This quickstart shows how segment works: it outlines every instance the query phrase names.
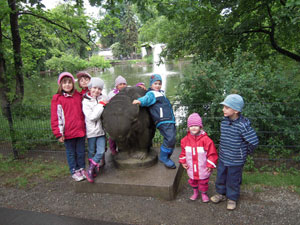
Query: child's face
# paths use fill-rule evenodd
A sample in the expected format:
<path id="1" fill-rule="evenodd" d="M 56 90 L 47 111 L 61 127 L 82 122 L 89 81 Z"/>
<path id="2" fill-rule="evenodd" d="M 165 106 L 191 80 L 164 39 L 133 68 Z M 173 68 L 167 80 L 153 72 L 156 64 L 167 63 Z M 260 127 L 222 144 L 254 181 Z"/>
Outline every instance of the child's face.
<path id="1" fill-rule="evenodd" d="M 67 93 L 70 93 L 73 89 L 73 83 L 71 79 L 67 78 L 63 79 L 62 79 L 61 83 L 62 87 L 61 85 L 63 91 Z"/>
<path id="2" fill-rule="evenodd" d="M 102 88 L 101 90 L 99 87 L 92 87 L 90 90 L 90 92 L 91 96 L 95 98 L 95 97 L 99 97 L 102 92 Z"/>
<path id="3" fill-rule="evenodd" d="M 151 89 L 157 91 L 159 91 L 160 90 L 162 85 L 161 81 L 156 81 L 151 85 Z"/>
<path id="4" fill-rule="evenodd" d="M 126 83 L 121 83 L 117 85 L 116 87 L 120 92 L 123 88 L 127 87 L 127 84 Z"/>
<path id="5" fill-rule="evenodd" d="M 199 133 L 201 129 L 200 126 L 191 126 L 190 125 L 189 130 L 192 135 L 195 135 Z"/>
<path id="6" fill-rule="evenodd" d="M 225 117 L 229 117 L 231 119 L 236 119 L 240 116 L 237 114 L 240 112 L 229 107 L 224 105 L 223 108 L 223 112 Z"/>
<path id="7" fill-rule="evenodd" d="M 90 78 L 87 76 L 82 76 L 79 80 L 79 84 L 81 88 L 87 88 L 88 86 L 88 82 L 89 84 Z"/>

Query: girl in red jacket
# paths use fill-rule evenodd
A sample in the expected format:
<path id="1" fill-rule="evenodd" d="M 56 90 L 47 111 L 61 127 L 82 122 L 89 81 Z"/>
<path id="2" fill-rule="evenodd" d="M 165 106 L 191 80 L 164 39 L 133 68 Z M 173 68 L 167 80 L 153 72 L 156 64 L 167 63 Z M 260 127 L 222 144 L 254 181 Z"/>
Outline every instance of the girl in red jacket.
<path id="1" fill-rule="evenodd" d="M 209 202 L 209 198 L 207 195 L 209 178 L 213 168 L 216 168 L 217 161 L 218 157 L 216 149 L 214 144 L 212 140 L 208 137 L 206 133 L 203 129 L 202 120 L 198 113 L 192 113 L 188 118 L 187 124 L 188 126 L 188 132 L 186 136 L 181 140 L 181 146 L 182 150 L 179 157 L 179 161 L 186 170 L 189 177 L 189 183 L 193 189 L 193 195 L 189 198 L 192 200 L 196 200 L 198 197 L 199 191 L 201 191 L 202 202 Z"/>
<path id="2" fill-rule="evenodd" d="M 75 181 L 80 181 L 85 179 L 84 171 L 85 167 L 85 136 L 86 132 L 85 125 L 84 115 L 82 111 L 82 97 L 80 93 L 75 90 L 75 83 L 74 78 L 72 74 L 68 72 L 64 72 L 59 75 L 58 82 L 59 87 L 57 93 L 53 97 L 51 103 L 51 125 L 54 136 L 55 135 L 59 142 L 64 143 L 66 150 L 67 159 L 69 167 L 72 177 Z"/>

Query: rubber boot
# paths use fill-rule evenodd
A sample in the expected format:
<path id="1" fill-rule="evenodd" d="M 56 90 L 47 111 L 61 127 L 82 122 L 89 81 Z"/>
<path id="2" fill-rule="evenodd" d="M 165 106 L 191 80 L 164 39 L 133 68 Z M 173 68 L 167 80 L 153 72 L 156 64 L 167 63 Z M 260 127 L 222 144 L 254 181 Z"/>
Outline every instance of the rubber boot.
<path id="1" fill-rule="evenodd" d="M 93 183 L 94 181 L 94 170 L 95 168 L 98 164 L 91 159 L 89 159 L 90 164 L 89 167 L 85 173 L 86 179 L 89 181 L 87 182 Z"/>
<path id="2" fill-rule="evenodd" d="M 171 169 L 175 169 L 176 167 L 175 163 L 170 159 L 168 158 L 170 153 L 171 154 L 172 154 L 172 150 L 167 149 L 161 146 L 159 159 L 166 167 Z"/>
<path id="3" fill-rule="evenodd" d="M 197 188 L 193 188 L 193 194 L 190 198 L 190 200 L 194 201 L 195 200 L 198 198 L 199 192 Z"/>

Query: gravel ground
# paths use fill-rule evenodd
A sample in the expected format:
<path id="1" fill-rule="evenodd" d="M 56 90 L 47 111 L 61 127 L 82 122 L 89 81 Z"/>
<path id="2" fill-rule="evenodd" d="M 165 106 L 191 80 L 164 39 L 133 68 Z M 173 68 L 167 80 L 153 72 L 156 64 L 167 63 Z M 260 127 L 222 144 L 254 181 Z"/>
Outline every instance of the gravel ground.
<path id="1" fill-rule="evenodd" d="M 300 224 L 300 196 L 287 189 L 281 188 L 260 187 L 259 191 L 249 190 L 243 188 L 237 209 L 233 211 L 226 210 L 226 203 L 215 204 L 211 203 L 202 203 L 201 200 L 193 201 L 188 200 L 192 190 L 185 181 L 181 183 L 176 200 L 168 201 L 146 197 L 125 196 L 95 193 L 75 193 L 75 184 L 69 176 L 64 179 L 58 180 L 54 182 L 41 184 L 28 190 L 3 187 L 0 187 L 0 206 L 2 207 L 44 212 L 75 217 L 114 222 L 119 222 L 131 224 L 173 224 L 244 224 Z M 209 195 L 214 194 L 214 183 L 211 181 Z"/>

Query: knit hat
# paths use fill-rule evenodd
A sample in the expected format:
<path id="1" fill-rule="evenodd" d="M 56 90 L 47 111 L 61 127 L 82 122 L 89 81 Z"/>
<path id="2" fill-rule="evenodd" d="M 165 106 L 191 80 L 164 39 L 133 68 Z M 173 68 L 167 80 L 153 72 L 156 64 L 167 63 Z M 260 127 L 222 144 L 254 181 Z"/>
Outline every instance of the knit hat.
<path id="1" fill-rule="evenodd" d="M 127 82 L 125 78 L 121 76 L 118 76 L 115 80 L 115 86 L 116 88 L 119 84 L 123 83 L 127 84 Z"/>
<path id="2" fill-rule="evenodd" d="M 161 81 L 162 83 L 162 79 L 160 75 L 158 74 L 153 74 L 150 78 L 150 87 L 151 87 L 153 83 L 157 81 Z"/>
<path id="3" fill-rule="evenodd" d="M 91 75 L 85 71 L 81 71 L 76 74 L 76 75 L 79 80 L 82 76 L 86 76 L 90 78 L 91 80 Z"/>
<path id="4" fill-rule="evenodd" d="M 91 89 L 93 87 L 97 87 L 101 89 L 102 90 L 103 90 L 104 82 L 103 80 L 97 77 L 92 77 L 89 83 L 88 84 L 88 88 Z"/>
<path id="5" fill-rule="evenodd" d="M 68 72 L 63 72 L 60 74 L 59 75 L 57 83 L 58 81 L 58 85 L 60 85 L 60 83 L 64 76 L 65 77 L 66 76 L 71 78 L 74 84 L 75 82 L 74 78 L 72 74 Z"/>
<path id="6" fill-rule="evenodd" d="M 195 126 L 203 127 L 202 120 L 198 113 L 192 113 L 188 118 L 187 122 L 188 126 L 188 127 Z"/>
<path id="7" fill-rule="evenodd" d="M 135 86 L 137 87 L 141 85 L 144 85 L 145 87 L 145 83 L 141 82 L 137 83 Z"/>
<path id="8" fill-rule="evenodd" d="M 227 96 L 224 101 L 219 104 L 221 104 L 229 107 L 240 112 L 242 112 L 242 109 L 244 105 L 244 101 L 242 97 L 240 95 L 236 94 L 231 94 Z"/>

